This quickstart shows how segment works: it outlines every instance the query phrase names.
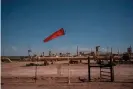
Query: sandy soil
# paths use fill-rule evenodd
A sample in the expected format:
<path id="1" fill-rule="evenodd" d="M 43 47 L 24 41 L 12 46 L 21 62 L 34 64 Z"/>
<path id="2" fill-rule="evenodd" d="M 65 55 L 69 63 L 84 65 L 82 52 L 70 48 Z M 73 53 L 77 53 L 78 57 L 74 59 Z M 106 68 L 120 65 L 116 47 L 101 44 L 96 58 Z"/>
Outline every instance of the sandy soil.
<path id="1" fill-rule="evenodd" d="M 87 79 L 88 72 L 86 64 L 74 64 L 69 66 L 71 73 L 70 71 L 71 79 L 70 77 L 71 83 L 72 84 L 68 84 L 68 66 L 66 62 L 62 62 L 61 67 L 61 74 L 60 76 L 57 72 L 57 68 L 61 62 L 58 62 L 55 64 L 47 66 L 38 66 L 37 69 L 37 80 L 35 84 L 35 66 L 31 67 L 27 67 L 23 66 L 28 62 L 14 62 L 10 63 L 2 63 L 1 65 L 2 85 L 2 89 L 69 89 L 67 88 L 72 89 L 74 88 L 79 89 L 108 89 L 106 88 L 111 89 L 133 89 L 133 64 L 120 64 L 114 67 L 115 82 L 99 82 L 98 83 L 100 74 L 99 73 L 99 68 L 92 68 L 91 70 L 92 80 L 97 82 L 88 82 L 82 83 L 84 82 L 79 81 L 78 76 L 83 77 Z M 41 63 L 40 61 L 39 63 Z"/>

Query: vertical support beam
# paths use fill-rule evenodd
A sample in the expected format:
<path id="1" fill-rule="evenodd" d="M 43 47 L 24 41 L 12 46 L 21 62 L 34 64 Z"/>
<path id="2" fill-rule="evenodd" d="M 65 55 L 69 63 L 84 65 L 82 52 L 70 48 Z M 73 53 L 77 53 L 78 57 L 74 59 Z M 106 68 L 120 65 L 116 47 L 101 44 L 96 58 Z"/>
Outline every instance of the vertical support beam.
<path id="1" fill-rule="evenodd" d="M 61 76 L 61 64 L 57 65 L 57 75 L 60 76 Z"/>
<path id="2" fill-rule="evenodd" d="M 52 53 L 50 49 L 49 54 L 50 58 Z"/>
<path id="3" fill-rule="evenodd" d="M 30 50 L 28 50 L 28 55 L 30 58 Z"/>
<path id="4" fill-rule="evenodd" d="M 40 58 L 37 57 L 35 69 L 35 84 L 37 80 L 37 72 L 38 60 Z"/>
<path id="5" fill-rule="evenodd" d="M 68 56 L 68 84 L 72 83 L 70 81 L 70 63 L 69 62 L 70 60 Z"/>
<path id="6" fill-rule="evenodd" d="M 79 55 L 78 52 L 78 45 L 77 48 L 77 57 Z"/>
<path id="7" fill-rule="evenodd" d="M 43 58 L 44 56 L 44 51 L 43 53 Z"/>
<path id="8" fill-rule="evenodd" d="M 96 59 L 99 55 L 99 47 L 101 46 L 96 46 Z"/>
<path id="9" fill-rule="evenodd" d="M 118 50 L 118 57 L 119 55 L 119 48 Z"/>
<path id="10" fill-rule="evenodd" d="M 109 47 L 107 45 L 107 56 L 109 56 L 109 49 L 108 51 Z"/>
<path id="11" fill-rule="evenodd" d="M 101 65 L 100 67 L 100 82 L 101 80 Z"/>
<path id="12" fill-rule="evenodd" d="M 82 60 L 80 60 L 80 63 L 82 63 Z"/>
<path id="13" fill-rule="evenodd" d="M 113 53 L 112 52 L 112 46 L 111 49 L 111 57 Z"/>
<path id="14" fill-rule="evenodd" d="M 101 59 L 99 59 L 100 61 L 100 82 L 102 78 L 101 73 Z"/>
<path id="15" fill-rule="evenodd" d="M 4 44 L 3 46 L 3 58 L 4 56 Z"/>
<path id="16" fill-rule="evenodd" d="M 88 57 L 88 81 L 89 83 L 91 79 L 90 70 L 90 57 Z"/>
<path id="17" fill-rule="evenodd" d="M 28 53 L 29 59 L 33 61 L 32 58 L 33 57 L 29 54 L 33 51 L 29 48 Z"/>
<path id="18" fill-rule="evenodd" d="M 111 66 L 110 64 L 111 76 L 111 82 L 115 81 L 114 80 L 114 69 L 112 64 L 113 64 L 112 60 L 112 56 L 110 56 L 110 62 Z"/>

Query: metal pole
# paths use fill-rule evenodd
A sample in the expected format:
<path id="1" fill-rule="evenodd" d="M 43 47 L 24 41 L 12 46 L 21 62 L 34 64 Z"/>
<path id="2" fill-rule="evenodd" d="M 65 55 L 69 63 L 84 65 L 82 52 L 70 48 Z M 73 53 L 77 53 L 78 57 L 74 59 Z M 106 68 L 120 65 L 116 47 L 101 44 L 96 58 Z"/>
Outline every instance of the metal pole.
<path id="1" fill-rule="evenodd" d="M 100 66 L 100 82 L 102 78 L 101 77 L 102 77 L 101 74 L 101 65 Z M 100 63 L 101 64 L 101 61 Z"/>
<path id="2" fill-rule="evenodd" d="M 3 58 L 4 56 L 4 45 L 3 47 Z"/>
<path id="3" fill-rule="evenodd" d="M 119 48 L 118 50 L 118 56 L 119 54 Z"/>
<path id="4" fill-rule="evenodd" d="M 78 55 L 78 45 L 77 47 L 77 57 Z"/>
<path id="5" fill-rule="evenodd" d="M 36 84 L 37 76 L 37 72 L 38 60 L 38 56 L 37 59 L 35 69 L 35 82 Z"/>
<path id="6" fill-rule="evenodd" d="M 90 72 L 90 58 L 88 56 L 88 81 L 89 83 L 91 79 Z"/>
<path id="7" fill-rule="evenodd" d="M 43 51 L 43 55 L 44 57 L 44 53 Z"/>
<path id="8" fill-rule="evenodd" d="M 57 65 L 57 75 L 60 76 L 61 76 L 61 64 Z"/>
<path id="9" fill-rule="evenodd" d="M 110 61 L 111 65 L 110 70 L 111 68 L 111 82 L 115 81 L 114 80 L 114 69 L 112 63 L 112 56 L 110 56 Z"/>
<path id="10" fill-rule="evenodd" d="M 68 63 L 68 84 L 72 83 L 70 81 L 70 66 L 69 65 L 71 64 Z M 68 58 L 68 62 L 69 62 L 69 56 Z"/>
<path id="11" fill-rule="evenodd" d="M 108 46 L 107 49 L 107 55 L 109 55 L 108 52 Z"/>
<path id="12" fill-rule="evenodd" d="M 28 55 L 30 58 L 31 54 L 30 56 L 31 48 L 29 44 L 28 47 Z"/>
<path id="13" fill-rule="evenodd" d="M 111 56 L 112 54 L 112 46 L 111 48 Z"/>

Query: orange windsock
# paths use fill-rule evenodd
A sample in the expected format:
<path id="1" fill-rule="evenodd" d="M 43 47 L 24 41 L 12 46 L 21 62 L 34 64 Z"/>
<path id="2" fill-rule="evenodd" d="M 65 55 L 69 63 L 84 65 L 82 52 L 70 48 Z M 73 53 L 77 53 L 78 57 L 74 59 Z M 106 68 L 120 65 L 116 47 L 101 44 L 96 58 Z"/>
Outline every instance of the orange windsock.
<path id="1" fill-rule="evenodd" d="M 63 28 L 60 29 L 49 36 L 45 39 L 42 41 L 47 42 L 60 36 L 65 35 L 65 32 Z"/>

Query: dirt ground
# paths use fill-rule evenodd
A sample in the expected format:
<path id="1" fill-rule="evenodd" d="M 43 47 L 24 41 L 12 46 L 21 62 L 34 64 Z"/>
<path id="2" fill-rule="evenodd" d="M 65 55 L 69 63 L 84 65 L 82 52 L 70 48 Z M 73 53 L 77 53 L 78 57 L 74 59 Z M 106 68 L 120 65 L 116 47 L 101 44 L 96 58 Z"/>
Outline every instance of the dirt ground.
<path id="1" fill-rule="evenodd" d="M 52 65 L 44 66 L 38 66 L 37 69 L 37 79 L 35 83 L 35 71 L 36 67 L 35 66 L 29 67 L 25 67 L 26 64 L 30 62 L 21 62 L 3 63 L 1 65 L 1 69 L 2 85 L 2 89 L 75 89 L 73 88 L 80 89 L 108 89 L 133 89 L 133 64 L 118 64 L 118 65 L 114 67 L 114 73 L 115 81 L 113 82 L 99 82 L 100 72 L 99 68 L 92 68 L 91 70 L 91 74 L 93 82 L 84 82 L 79 81 L 79 77 L 87 79 L 88 73 L 88 71 L 87 64 L 73 64 L 69 66 L 68 65 L 65 61 L 63 62 L 58 62 Z M 68 72 L 68 67 L 70 70 L 70 79 L 71 83 L 69 85 L 68 82 L 68 77 L 69 73 Z M 61 66 L 61 74 L 58 74 L 57 67 L 58 69 L 60 64 Z M 41 63 L 43 62 L 38 62 Z"/>

